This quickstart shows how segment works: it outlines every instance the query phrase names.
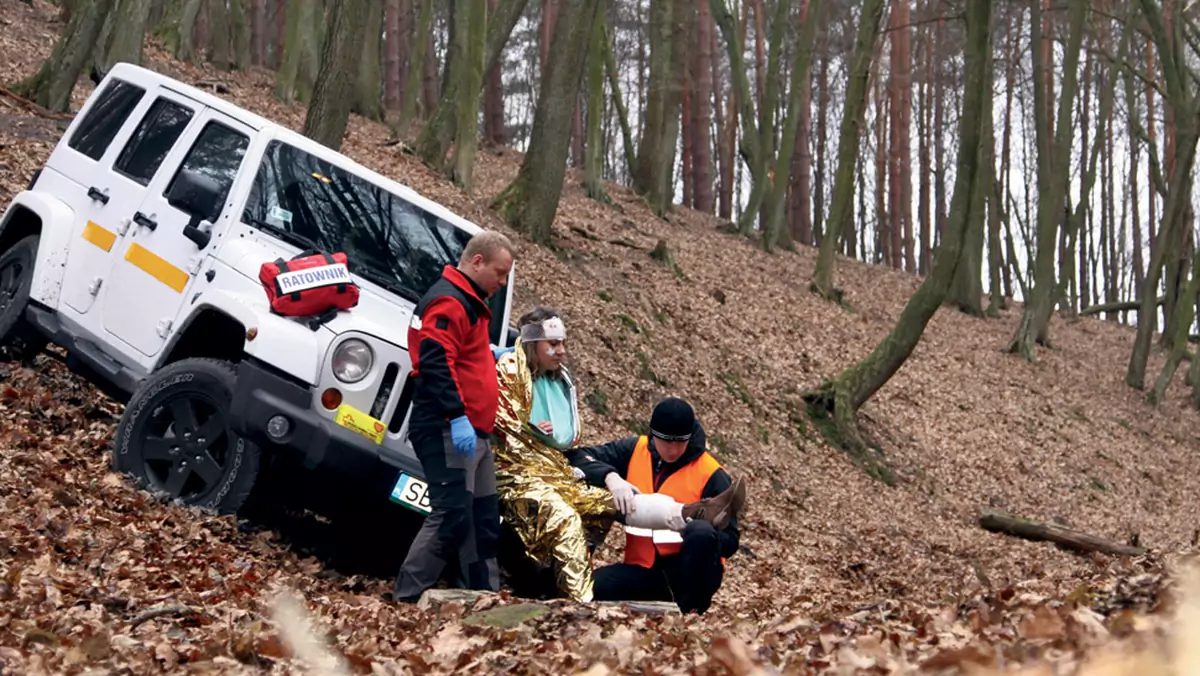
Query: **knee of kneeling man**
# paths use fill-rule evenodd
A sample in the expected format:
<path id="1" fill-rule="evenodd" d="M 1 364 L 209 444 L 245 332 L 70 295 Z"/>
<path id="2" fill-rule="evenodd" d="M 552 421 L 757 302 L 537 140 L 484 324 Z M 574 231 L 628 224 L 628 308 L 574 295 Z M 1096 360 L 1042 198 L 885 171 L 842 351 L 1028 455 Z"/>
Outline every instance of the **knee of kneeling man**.
<path id="1" fill-rule="evenodd" d="M 685 542 L 702 542 L 710 540 L 714 542 L 716 541 L 717 532 L 712 523 L 702 520 L 692 520 L 685 528 L 682 535 Z"/>

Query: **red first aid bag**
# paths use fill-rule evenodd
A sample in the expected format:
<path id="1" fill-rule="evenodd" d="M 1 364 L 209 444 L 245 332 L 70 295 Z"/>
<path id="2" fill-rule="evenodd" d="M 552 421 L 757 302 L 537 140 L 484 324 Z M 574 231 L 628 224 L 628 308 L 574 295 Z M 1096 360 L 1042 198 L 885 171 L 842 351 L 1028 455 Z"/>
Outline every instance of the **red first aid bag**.
<path id="1" fill-rule="evenodd" d="M 329 311 L 346 310 L 358 305 L 359 291 L 348 270 L 346 254 L 339 252 L 332 254 L 309 251 L 287 261 L 281 258 L 262 264 L 259 275 L 273 311 L 281 315 L 303 317 L 320 315 Z"/>

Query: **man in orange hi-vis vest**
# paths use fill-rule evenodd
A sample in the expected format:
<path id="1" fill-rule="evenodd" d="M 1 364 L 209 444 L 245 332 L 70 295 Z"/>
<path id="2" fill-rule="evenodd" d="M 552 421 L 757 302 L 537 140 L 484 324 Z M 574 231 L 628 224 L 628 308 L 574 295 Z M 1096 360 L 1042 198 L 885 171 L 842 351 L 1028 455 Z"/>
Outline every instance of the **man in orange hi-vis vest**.
<path id="1" fill-rule="evenodd" d="M 618 440 L 597 446 L 572 449 L 587 470 L 602 467 L 609 473 L 603 478 L 593 471 L 586 471 L 589 483 L 606 485 L 615 494 L 622 491 L 664 495 L 663 502 L 640 507 L 673 510 L 677 522 L 670 529 L 654 530 L 631 526 L 625 521 L 626 544 L 624 562 L 601 567 L 594 571 L 594 600 L 675 601 L 681 612 L 705 613 L 723 580 L 725 560 L 739 548 L 738 518 L 747 497 L 741 477 L 734 481 L 715 458 L 706 451 L 706 436 L 689 403 L 679 398 L 666 398 L 655 406 L 649 425 L 650 434 Z M 705 513 L 695 512 L 696 505 Z"/>

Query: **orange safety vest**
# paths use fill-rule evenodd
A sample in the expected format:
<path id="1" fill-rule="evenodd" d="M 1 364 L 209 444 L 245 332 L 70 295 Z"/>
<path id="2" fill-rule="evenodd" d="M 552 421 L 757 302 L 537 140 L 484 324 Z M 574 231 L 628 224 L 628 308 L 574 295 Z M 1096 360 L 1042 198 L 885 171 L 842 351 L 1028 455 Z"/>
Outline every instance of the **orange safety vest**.
<path id="1" fill-rule="evenodd" d="M 654 487 L 653 463 L 648 436 L 640 436 L 629 464 L 627 481 L 644 494 L 657 493 L 668 495 L 678 502 L 686 504 L 698 501 L 702 498 L 702 493 L 711 476 L 722 467 L 718 461 L 706 452 L 694 461 L 671 474 L 656 491 Z M 670 530 L 655 530 L 626 526 L 625 563 L 637 565 L 647 568 L 653 567 L 657 553 L 664 556 L 676 554 L 681 550 L 682 538 L 681 533 Z"/>

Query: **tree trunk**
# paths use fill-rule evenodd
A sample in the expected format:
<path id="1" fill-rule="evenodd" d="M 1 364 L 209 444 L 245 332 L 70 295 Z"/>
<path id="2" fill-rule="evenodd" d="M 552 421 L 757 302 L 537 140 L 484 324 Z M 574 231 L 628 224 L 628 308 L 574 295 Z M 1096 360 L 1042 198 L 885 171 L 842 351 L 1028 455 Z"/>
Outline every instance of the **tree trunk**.
<path id="1" fill-rule="evenodd" d="M 71 18 L 58 39 L 52 52 L 33 76 L 12 87 L 14 92 L 53 112 L 68 113 L 71 94 L 93 51 L 112 4 L 112 0 L 95 0 L 91 2 L 80 3 L 71 13 Z"/>
<path id="2" fill-rule="evenodd" d="M 473 106 L 469 126 L 463 133 L 477 134 L 477 119 L 479 107 L 479 99 L 483 85 L 481 76 L 478 88 L 460 97 L 455 78 L 449 80 L 435 109 L 418 137 L 415 146 L 416 153 L 428 165 L 437 168 L 443 167 L 446 155 L 452 144 L 456 142 L 458 120 L 467 121 L 464 105 L 464 100 L 469 99 L 468 105 Z M 485 29 L 480 32 L 479 45 L 482 51 L 484 73 L 498 65 L 503 49 L 523 11 L 527 0 L 503 0 L 496 13 L 491 18 L 486 17 L 486 4 L 483 9 Z M 452 50 L 448 56 L 447 68 L 454 72 L 457 51 Z M 456 9 L 463 2 L 472 2 L 476 0 L 454 0 Z"/>
<path id="3" fill-rule="evenodd" d="M 405 95 L 404 85 L 406 81 L 406 58 L 411 38 L 411 32 L 408 28 L 406 14 L 411 9 L 407 0 L 387 0 L 385 12 L 386 35 L 384 45 L 384 106 L 389 111 L 397 111 L 401 108 Z"/>
<path id="4" fill-rule="evenodd" d="M 604 152 L 601 119 L 603 114 L 605 85 L 605 47 L 606 39 L 605 23 L 606 13 L 602 10 L 596 12 L 590 34 L 587 59 L 587 137 L 585 147 L 585 186 L 588 196 L 596 201 L 608 202 L 603 183 L 603 166 Z"/>
<path id="5" fill-rule="evenodd" d="M 1087 0 L 1069 0 L 1069 34 L 1063 69 L 1063 83 L 1058 113 L 1058 132 L 1049 156 L 1042 163 L 1049 172 L 1043 186 L 1039 188 L 1038 209 L 1037 245 L 1032 297 L 1025 305 L 1020 323 L 1008 349 L 1031 362 L 1035 357 L 1035 342 L 1049 346 L 1048 327 L 1053 306 L 1055 246 L 1063 213 L 1069 170 L 1072 131 L 1071 116 L 1078 76 L 1077 70 L 1085 17 L 1088 13 Z M 1040 62 L 1035 65 L 1035 95 L 1040 83 L 1039 72 L 1042 66 Z M 1038 136 L 1048 138 L 1048 131 Z"/>
<path id="6" fill-rule="evenodd" d="M 692 93 L 691 102 L 693 157 L 692 169 L 693 173 L 693 208 L 707 214 L 714 213 L 712 143 L 711 128 L 713 111 L 719 108 L 719 101 L 714 102 L 712 70 L 714 57 L 712 46 L 713 25 L 709 5 L 700 1 L 696 6 L 695 57 L 692 61 Z"/>
<path id="7" fill-rule="evenodd" d="M 266 0 L 250 0 L 251 13 L 250 30 L 250 63 L 254 66 L 263 66 L 266 62 Z"/>
<path id="8" fill-rule="evenodd" d="M 333 0 L 329 30 L 322 49 L 321 62 L 311 101 L 308 107 L 303 130 L 304 135 L 334 150 L 340 149 L 347 125 L 355 88 L 355 78 L 351 75 L 357 71 L 356 60 L 361 57 L 361 47 L 371 0 Z"/>
<path id="9" fill-rule="evenodd" d="M 682 74 L 682 86 L 680 123 L 681 167 L 682 198 L 681 205 L 685 208 L 692 208 L 694 183 L 693 166 L 694 140 L 692 134 L 692 79 L 690 75 L 690 59 L 689 67 L 685 68 Z"/>
<path id="10" fill-rule="evenodd" d="M 824 226 L 825 210 L 826 156 L 826 131 L 828 120 L 829 94 L 828 79 L 828 43 L 823 45 L 817 81 L 818 97 L 816 162 L 814 180 L 813 218 L 814 230 L 813 244 L 821 246 L 822 232 L 826 230 Z"/>
<path id="11" fill-rule="evenodd" d="M 634 182 L 635 188 L 646 197 L 648 203 L 658 216 L 665 216 L 674 201 L 673 178 L 675 150 L 679 129 L 682 93 L 682 72 L 686 64 L 684 27 L 694 7 L 684 0 L 650 0 L 651 59 L 645 118 L 637 153 L 638 167 Z"/>
<path id="12" fill-rule="evenodd" d="M 251 29 L 250 20 L 247 14 L 245 4 L 246 0 L 229 0 L 229 15 L 231 34 L 232 58 L 232 66 L 239 71 L 245 72 L 251 67 Z"/>
<path id="13" fill-rule="evenodd" d="M 112 32 L 109 38 L 106 52 L 96 65 L 101 74 L 106 74 L 116 63 L 125 62 L 141 65 L 143 46 L 151 4 L 150 0 L 121 0 L 114 8 Z"/>
<path id="14" fill-rule="evenodd" d="M 617 112 L 618 120 L 622 135 L 623 149 L 628 175 L 632 178 L 636 172 L 636 154 L 627 111 L 618 78 L 618 72 L 616 63 L 612 53 L 611 42 L 604 24 L 602 24 L 603 36 L 602 48 L 606 74 L 610 89 L 613 102 Z"/>
<path id="15" fill-rule="evenodd" d="M 979 162 L 980 179 L 975 185 L 976 194 L 971 199 L 971 208 L 967 216 L 968 221 L 961 250 L 961 257 L 945 302 L 953 305 L 960 311 L 970 316 L 980 317 L 984 315 L 982 303 L 982 265 L 984 252 L 986 208 L 988 189 L 993 175 L 992 124 L 987 124 L 982 132 Z M 990 48 L 986 54 L 986 91 L 993 91 L 994 83 L 993 57 Z M 993 101 L 991 96 L 986 96 L 982 103 L 982 118 L 992 121 Z"/>
<path id="16" fill-rule="evenodd" d="M 822 0 L 804 0 L 801 9 L 803 21 L 792 65 L 789 86 L 789 98 L 786 117 L 783 124 L 778 160 L 775 164 L 776 174 L 764 205 L 764 211 L 768 219 L 766 231 L 762 234 L 764 249 L 770 251 L 780 233 L 785 229 L 784 206 L 789 183 L 788 174 L 780 171 L 792 166 L 796 147 L 801 108 L 806 104 L 808 84 L 807 76 L 810 70 L 818 20 Z"/>
<path id="17" fill-rule="evenodd" d="M 1084 553 L 1099 552 L 1113 555 L 1142 556 L 1147 552 L 1142 548 L 1118 543 L 1053 523 L 1041 523 L 999 512 L 984 510 L 979 519 L 980 526 L 987 531 L 1007 534 L 1033 541 L 1047 541 L 1052 542 L 1064 548 Z"/>
<path id="18" fill-rule="evenodd" d="M 232 51 L 232 23 L 229 9 L 222 0 L 208 0 L 207 5 L 207 13 L 209 33 L 209 43 L 208 60 L 219 70 L 230 70 L 233 62 Z"/>
<path id="19" fill-rule="evenodd" d="M 1156 236 L 1152 238 L 1150 262 L 1142 292 L 1142 303 L 1135 339 L 1126 376 L 1126 383 L 1137 390 L 1144 387 L 1145 373 L 1152 337 L 1157 321 L 1145 321 L 1146 318 L 1155 316 L 1153 305 L 1164 263 L 1183 223 L 1183 218 L 1190 199 L 1191 173 L 1194 162 L 1199 121 L 1195 119 L 1200 109 L 1190 91 L 1181 66 L 1177 71 L 1177 56 L 1168 38 L 1158 6 L 1149 0 L 1142 0 L 1141 5 L 1159 54 L 1159 59 L 1167 85 L 1168 107 L 1176 109 L 1173 115 L 1176 131 L 1176 141 L 1173 148 L 1169 185 L 1163 210 L 1162 223 Z M 1168 287 L 1167 300 L 1169 306 L 1172 300 Z M 1165 308 L 1164 312 L 1169 318 L 1170 310 Z"/>
<path id="20" fill-rule="evenodd" d="M 571 119 L 578 94 L 587 50 L 579 47 L 588 44 L 588 37 L 601 3 L 597 0 L 561 0 L 551 45 L 552 58 L 548 59 L 542 74 L 529 145 L 516 179 L 495 198 L 493 205 L 514 228 L 527 234 L 534 243 L 547 244 L 551 241 L 551 229 L 562 191 L 570 140 Z"/>
<path id="21" fill-rule="evenodd" d="M 274 0 L 275 4 L 275 17 L 274 34 L 272 58 L 272 65 L 277 70 L 281 67 L 283 56 L 283 51 L 285 40 L 288 10 L 287 9 L 287 0 Z"/>
<path id="22" fill-rule="evenodd" d="M 363 34 L 363 50 L 358 62 L 356 82 L 357 82 L 352 112 L 374 121 L 384 120 L 382 101 L 382 66 L 384 6 L 380 0 L 373 0 L 368 8 L 365 28 Z"/>
<path id="23" fill-rule="evenodd" d="M 506 143 L 504 100 L 504 93 L 502 77 L 503 71 L 503 62 L 501 58 L 496 58 L 494 64 L 485 75 L 484 110 L 484 140 L 487 145 L 502 146 Z M 499 8 L 498 0 L 489 0 L 488 5 L 489 17 L 495 15 Z"/>
<path id="24" fill-rule="evenodd" d="M 487 0 L 462 0 L 464 5 L 455 16 L 458 23 L 455 34 L 459 56 L 451 62 L 457 65 L 455 84 L 457 114 L 455 124 L 454 149 L 449 168 L 454 182 L 470 195 L 473 182 L 473 172 L 478 136 L 478 116 L 483 83 L 487 41 Z"/>
<path id="25" fill-rule="evenodd" d="M 894 328 L 866 358 L 806 395 L 811 407 L 825 414 L 832 414 L 841 446 L 860 461 L 869 459 L 856 422 L 856 413 L 901 367 L 917 345 L 927 324 L 937 311 L 946 296 L 960 260 L 960 250 L 974 201 L 982 194 L 975 186 L 983 178 L 980 163 L 983 127 L 991 124 L 982 115 L 983 99 L 991 95 L 986 65 L 990 49 L 989 30 L 990 0 L 966 0 L 966 19 L 965 89 L 960 126 L 956 179 L 948 228 L 935 254 L 932 270 L 908 302 Z"/>
<path id="26" fill-rule="evenodd" d="M 310 50 L 315 39 L 311 29 L 314 24 L 319 0 L 290 0 L 286 15 L 285 39 L 282 52 L 282 64 L 276 75 L 275 98 L 286 104 L 290 104 L 297 100 L 298 89 L 308 89 L 301 85 L 302 77 L 301 73 L 306 53 Z"/>
<path id="27" fill-rule="evenodd" d="M 838 165 L 835 177 L 827 236 L 822 242 L 812 281 L 812 290 L 824 298 L 840 301 L 841 293 L 834 286 L 834 263 L 838 237 L 834 234 L 844 229 L 854 216 L 852 206 L 855 166 L 858 156 L 858 141 L 866 99 L 867 87 L 874 42 L 879 31 L 884 4 L 883 0 L 864 0 L 846 94 L 838 146 Z"/>

